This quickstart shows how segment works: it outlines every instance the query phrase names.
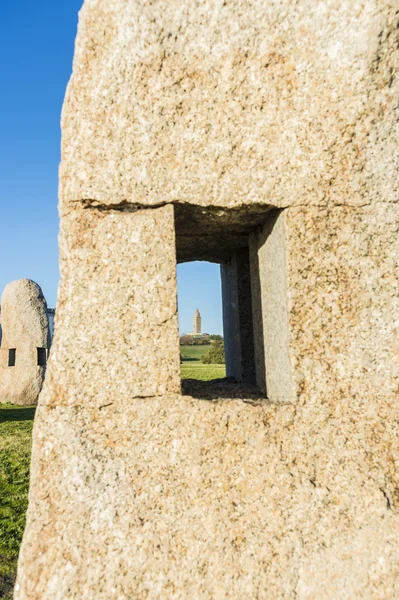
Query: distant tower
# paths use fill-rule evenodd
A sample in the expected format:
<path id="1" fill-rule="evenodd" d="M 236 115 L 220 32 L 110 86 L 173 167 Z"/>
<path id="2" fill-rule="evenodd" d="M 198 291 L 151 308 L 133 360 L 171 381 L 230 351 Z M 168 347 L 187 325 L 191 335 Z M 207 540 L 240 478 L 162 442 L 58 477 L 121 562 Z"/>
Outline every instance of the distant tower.
<path id="1" fill-rule="evenodd" d="M 200 313 L 198 308 L 197 308 L 194 314 L 193 321 L 193 333 L 196 334 L 201 334 L 202 330 L 202 321 Z"/>

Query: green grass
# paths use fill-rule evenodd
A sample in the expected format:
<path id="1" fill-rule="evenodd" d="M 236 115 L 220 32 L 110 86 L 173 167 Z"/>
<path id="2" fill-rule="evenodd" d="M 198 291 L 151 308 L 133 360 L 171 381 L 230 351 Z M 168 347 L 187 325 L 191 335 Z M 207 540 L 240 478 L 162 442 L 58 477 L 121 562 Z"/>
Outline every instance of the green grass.
<path id="1" fill-rule="evenodd" d="M 20 407 L 9 405 L 0 405 L 0 598 L 11 600 L 15 578 L 19 548 L 24 530 L 28 496 L 32 429 L 35 410 L 33 407 Z"/>
<path id="2" fill-rule="evenodd" d="M 208 352 L 210 346 L 181 346 L 180 351 L 183 361 L 181 365 L 181 379 L 196 379 L 204 381 L 208 381 L 214 379 L 226 377 L 225 366 L 224 364 L 218 365 L 213 364 L 209 365 L 201 363 L 201 357 Z"/>
<path id="3" fill-rule="evenodd" d="M 203 355 L 207 353 L 211 345 L 199 345 L 197 346 L 181 346 L 180 351 L 183 361 L 183 362 L 187 361 L 191 362 L 196 361 L 200 362 Z"/>
<path id="4" fill-rule="evenodd" d="M 199 363 L 183 363 L 181 366 L 181 379 L 195 379 L 204 381 L 208 381 L 214 379 L 220 378 L 224 378 L 226 375 L 225 365 L 216 365 L 212 364 L 210 365 Z"/>

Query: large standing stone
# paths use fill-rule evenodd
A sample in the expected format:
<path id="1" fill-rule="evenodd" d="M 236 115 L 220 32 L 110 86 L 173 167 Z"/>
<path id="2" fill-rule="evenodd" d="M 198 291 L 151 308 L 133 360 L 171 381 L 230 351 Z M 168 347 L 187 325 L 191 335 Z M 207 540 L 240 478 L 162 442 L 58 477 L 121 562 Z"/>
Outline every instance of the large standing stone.
<path id="1" fill-rule="evenodd" d="M 35 423 L 29 509 L 19 565 L 15 600 L 239 599 L 289 600 L 392 599 L 399 598 L 399 490 L 397 406 L 399 385 L 398 220 L 398 21 L 396 0 L 226 0 L 86 0 L 81 13 L 73 72 L 63 111 L 63 146 L 61 172 L 61 280 L 55 344 Z M 255 375 L 260 391 L 221 387 L 180 394 L 175 262 L 200 259 L 224 263 L 224 305 L 231 373 Z"/>
<path id="2" fill-rule="evenodd" d="M 12 282 L 6 286 L 1 299 L 2 329 L 0 381 L 0 402 L 5 403 L 9 402 L 21 405 L 31 405 L 36 404 L 43 383 L 50 344 L 50 337 L 46 302 L 41 289 L 39 285 L 28 279 L 21 279 Z"/>

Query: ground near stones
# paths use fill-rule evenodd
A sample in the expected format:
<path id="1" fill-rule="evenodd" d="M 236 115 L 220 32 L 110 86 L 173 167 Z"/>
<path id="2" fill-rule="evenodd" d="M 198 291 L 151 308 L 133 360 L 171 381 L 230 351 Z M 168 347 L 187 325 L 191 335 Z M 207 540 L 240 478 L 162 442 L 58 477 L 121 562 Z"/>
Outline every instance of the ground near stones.
<path id="1" fill-rule="evenodd" d="M 29 473 L 31 450 L 31 437 L 35 408 L 15 406 L 8 404 L 0 405 L 0 598 L 7 600 L 12 600 L 12 592 L 15 581 L 19 548 L 25 524 L 25 517 L 28 501 Z"/>
<path id="2" fill-rule="evenodd" d="M 216 379 L 225 378 L 225 365 L 208 365 L 200 363 L 196 364 L 190 363 L 188 364 L 183 364 L 181 368 L 181 375 L 182 379 L 192 379 L 206 381 L 210 381 Z"/>

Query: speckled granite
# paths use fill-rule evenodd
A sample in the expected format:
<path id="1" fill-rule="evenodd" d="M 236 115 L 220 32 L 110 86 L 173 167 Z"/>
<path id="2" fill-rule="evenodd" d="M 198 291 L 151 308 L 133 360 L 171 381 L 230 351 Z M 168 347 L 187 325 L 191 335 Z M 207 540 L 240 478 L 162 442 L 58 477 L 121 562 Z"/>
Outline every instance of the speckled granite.
<path id="1" fill-rule="evenodd" d="M 62 280 L 57 307 L 57 328 L 61 334 L 55 340 L 52 351 L 52 367 L 49 371 L 50 385 L 57 387 L 57 393 L 42 402 L 53 404 L 64 403 L 73 405 L 82 403 L 82 387 L 91 382 L 91 393 L 85 396 L 84 405 L 100 406 L 107 402 L 111 390 L 114 399 L 139 396 L 155 396 L 180 389 L 176 288 L 175 243 L 172 205 L 158 209 L 128 213 L 91 210 L 75 210 L 61 222 L 60 250 L 64 257 L 61 263 Z M 108 380 L 112 381 L 112 386 L 107 386 Z"/>
<path id="2" fill-rule="evenodd" d="M 200 400 L 201 388 L 180 394 L 135 398 L 109 368 L 91 378 L 89 371 L 68 373 L 60 350 L 69 334 L 60 335 L 67 308 L 60 310 L 52 372 L 46 383 L 35 425 L 31 491 L 27 528 L 20 560 L 17 599 L 122 598 L 357 598 L 396 598 L 399 592 L 399 515 L 397 400 L 397 333 L 392 310 L 397 300 L 396 272 L 399 206 L 381 204 L 376 208 L 290 209 L 285 216 L 292 259 L 289 265 L 291 302 L 290 327 L 298 396 L 296 404 L 275 404 L 256 398 L 228 400 L 229 388 L 218 387 L 219 400 Z M 125 348 L 113 350 L 114 368 L 128 365 Z M 95 294 L 79 300 L 90 310 Z M 143 211 L 146 216 L 164 210 Z"/>
<path id="3" fill-rule="evenodd" d="M 357 208 L 345 206 L 328 209 L 290 209 L 285 212 L 287 227 L 287 246 L 290 305 L 289 313 L 291 336 L 290 344 L 297 389 L 304 392 L 309 399 L 330 395 L 334 397 L 353 397 L 383 402 L 399 398 L 399 204 L 377 203 L 372 206 Z"/>
<path id="4" fill-rule="evenodd" d="M 396 115 L 398 91 L 398 57 L 397 0 L 300 0 L 293 5 L 292 0 L 205 0 L 86 0 L 81 12 L 74 67 L 63 112 L 63 159 L 61 169 L 61 195 L 63 211 L 76 201 L 105 204 L 130 202 L 153 205 L 172 201 L 230 206 L 241 203 L 261 202 L 280 207 L 295 204 L 357 204 L 398 200 L 397 177 L 399 158 L 395 149 L 399 132 Z"/>
<path id="5" fill-rule="evenodd" d="M 206 401 L 186 396 L 165 396 L 160 398 L 128 399 L 99 410 L 83 407 L 40 407 L 36 423 L 28 522 L 19 569 L 17 598 L 64 600 L 72 598 L 98 599 L 121 598 L 313 598 L 397 598 L 399 587 L 398 511 L 399 493 L 394 489 L 395 424 L 389 417 L 394 407 L 378 400 L 324 397 L 323 401 L 299 407 L 264 404 L 256 406 L 237 400 Z"/>
<path id="6" fill-rule="evenodd" d="M 61 169 L 61 281 L 53 355 L 35 421 L 30 497 L 15 594 L 15 600 L 202 599 L 393 600 L 399 597 L 399 445 L 397 411 L 399 396 L 399 213 L 397 175 L 397 3 L 383 0 L 215 1 L 86 0 L 81 13 L 73 73 L 63 112 L 63 153 Z M 275 267 L 284 272 L 274 289 L 286 294 L 281 319 L 287 351 L 283 381 L 288 379 L 294 394 L 275 403 L 246 389 L 220 385 L 203 392 L 201 384 L 186 384 L 180 394 L 174 239 L 180 260 L 194 259 L 196 243 L 200 257 L 225 259 L 252 227 L 258 230 L 271 207 L 279 207 L 275 265 L 264 271 L 269 280 Z M 254 327 L 274 325 L 254 312 Z"/>

